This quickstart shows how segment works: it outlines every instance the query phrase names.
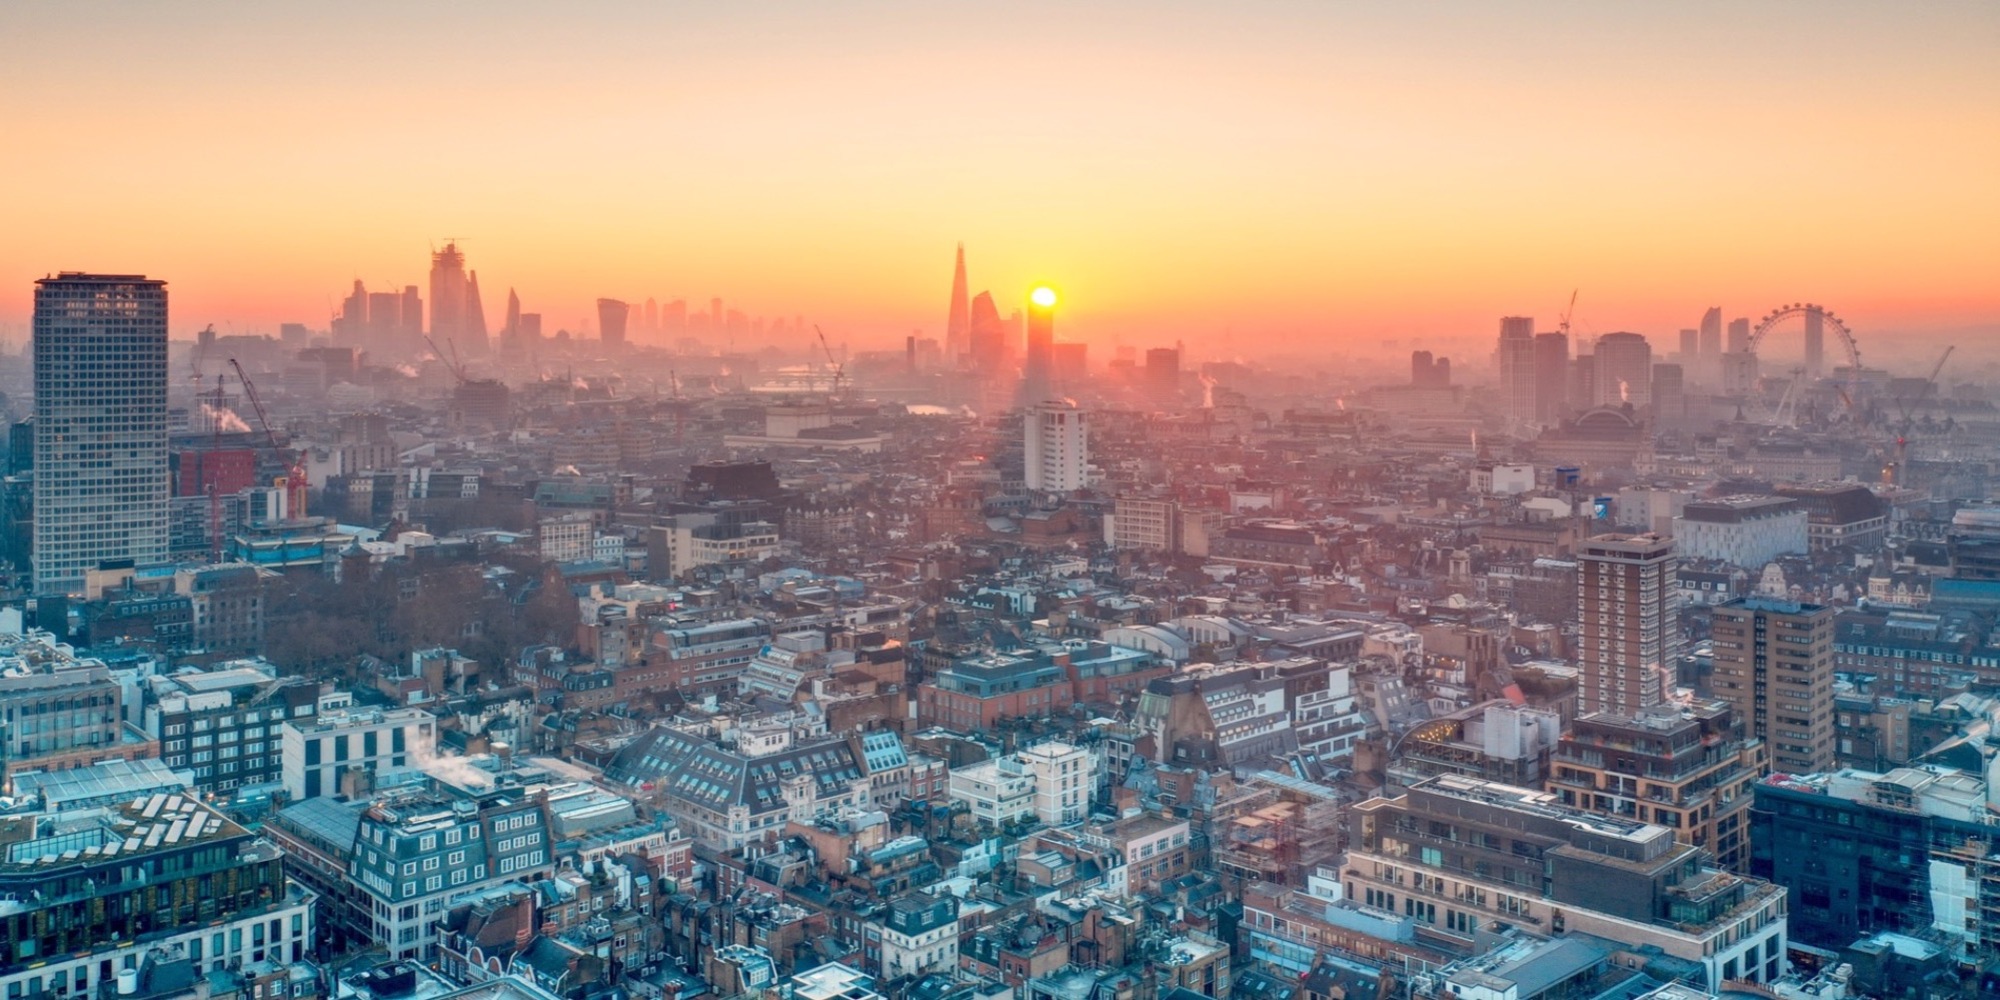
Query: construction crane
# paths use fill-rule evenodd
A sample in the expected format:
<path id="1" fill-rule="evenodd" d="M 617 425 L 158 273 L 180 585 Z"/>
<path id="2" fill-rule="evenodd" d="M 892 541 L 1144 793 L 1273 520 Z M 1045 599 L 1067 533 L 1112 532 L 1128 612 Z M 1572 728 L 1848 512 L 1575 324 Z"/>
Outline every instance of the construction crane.
<path id="1" fill-rule="evenodd" d="M 841 394 L 844 378 L 844 364 L 836 361 L 827 337 L 816 323 L 814 328 L 821 346 L 829 365 L 833 370 L 833 379 L 832 398 L 838 398 Z"/>
<path id="2" fill-rule="evenodd" d="M 1935 390 L 1937 379 L 1946 363 L 1955 350 L 1955 345 L 1948 344 L 1926 378 L 1914 391 L 1898 395 L 1894 400 L 1901 418 L 1893 439 L 1893 459 L 1885 471 L 1885 480 L 1896 485 L 1903 485 L 1903 477 L 1907 461 L 1908 437 L 1914 426 L 1915 408 Z"/>
<path id="3" fill-rule="evenodd" d="M 271 447 L 281 453 L 291 450 L 292 457 L 282 483 L 287 500 L 287 517 L 292 520 L 306 516 L 307 480 L 305 465 L 305 453 L 303 449 L 288 449 L 280 443 L 251 380 L 238 360 L 231 357 L 229 361 L 243 385 L 246 397 L 250 402 Z"/>
<path id="4" fill-rule="evenodd" d="M 427 334 L 424 339 L 438 358 L 447 368 L 454 377 L 458 383 L 462 384 L 469 381 L 464 366 L 457 357 L 454 343 L 452 353 L 448 357 L 444 351 Z"/>
<path id="5" fill-rule="evenodd" d="M 223 541 L 222 536 L 223 523 L 219 472 L 215 464 L 220 451 L 223 422 L 221 416 L 225 406 L 224 375 L 219 373 L 210 407 L 211 439 L 209 451 L 202 456 L 199 471 L 206 479 L 211 563 L 221 563 Z"/>
<path id="6" fill-rule="evenodd" d="M 1572 297 L 1568 305 L 1561 315 L 1558 327 L 1558 331 L 1567 337 L 1570 331 L 1572 314 L 1580 289 L 1573 289 Z"/>

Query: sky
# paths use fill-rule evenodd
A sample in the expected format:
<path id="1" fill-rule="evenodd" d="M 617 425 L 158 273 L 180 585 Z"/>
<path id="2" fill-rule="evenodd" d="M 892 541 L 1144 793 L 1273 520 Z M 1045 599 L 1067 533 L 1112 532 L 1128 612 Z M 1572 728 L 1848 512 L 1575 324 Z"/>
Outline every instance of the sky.
<path id="1" fill-rule="evenodd" d="M 323 329 L 331 303 L 358 277 L 374 287 L 424 284 L 429 246 L 458 236 L 497 319 L 510 286 L 553 327 L 583 328 L 595 297 L 724 300 L 755 315 L 804 315 L 855 345 L 943 333 L 954 245 L 965 242 L 973 287 L 1011 304 L 1042 281 L 1063 292 L 1059 338 L 1142 346 L 1184 339 L 1220 355 L 1274 349 L 1341 351 L 1494 334 L 1500 314 L 1533 314 L 1548 329 L 1576 290 L 1578 330 L 1639 330 L 1663 344 L 1711 305 L 1752 317 L 1794 300 L 1830 305 L 1861 338 L 2000 327 L 2000 4 L 1171 2 L 1013 3 L 125 3 L 0 4 L 0 325 L 26 322 L 35 278 L 57 270 L 140 272 L 170 281 L 175 337 L 211 323 L 242 333 L 297 320 Z"/>

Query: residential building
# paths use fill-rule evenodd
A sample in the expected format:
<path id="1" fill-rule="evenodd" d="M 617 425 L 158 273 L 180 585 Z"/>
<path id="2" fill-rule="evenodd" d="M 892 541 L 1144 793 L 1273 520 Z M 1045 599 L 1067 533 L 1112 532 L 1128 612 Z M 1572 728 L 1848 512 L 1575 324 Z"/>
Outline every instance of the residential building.
<path id="1" fill-rule="evenodd" d="M 1747 736 L 1766 742 L 1773 770 L 1798 774 L 1830 770 L 1835 762 L 1833 637 L 1836 611 L 1827 606 L 1747 596 L 1718 605 L 1711 611 L 1712 688 L 1744 721 Z"/>
<path id="2" fill-rule="evenodd" d="M 135 275 L 102 275 L 68 272 L 37 281 L 33 322 L 34 372 L 33 587 L 37 595 L 78 592 L 87 572 L 108 563 L 155 567 L 168 561 L 170 480 L 167 399 L 167 296 L 164 282 Z"/>
<path id="3" fill-rule="evenodd" d="M 1579 635 L 1580 711 L 1636 715 L 1665 700 L 1681 647 L 1675 540 L 1649 533 L 1636 535 L 1610 534 L 1592 537 L 1579 549 Z"/>
<path id="4" fill-rule="evenodd" d="M 1050 400 L 1027 406 L 1024 418 L 1024 471 L 1026 487 L 1031 490 L 1054 493 L 1068 493 L 1085 488 L 1088 484 L 1089 442 L 1088 415 L 1073 402 Z"/>
<path id="5" fill-rule="evenodd" d="M 879 930 L 881 941 L 880 973 L 886 979 L 893 980 L 943 971 L 953 973 L 959 966 L 959 900 L 950 894 L 909 893 L 892 901 L 881 916 L 868 925 L 871 932 Z"/>
<path id="6" fill-rule="evenodd" d="M 966 803 L 974 817 L 997 826 L 1031 820 L 1053 827 L 1079 822 L 1089 814 L 1098 786 L 1100 763 L 1095 752 L 1063 743 L 1051 741 L 978 763 L 952 769 L 948 775 L 950 798 Z"/>
<path id="7" fill-rule="evenodd" d="M 1479 931 L 1515 925 L 1539 933 L 1581 932 L 1637 949 L 1650 947 L 1696 967 L 1700 985 L 1715 989 L 1730 981 L 1771 982 L 1787 971 L 1786 889 L 1712 868 L 1708 852 L 1679 842 L 1667 827 L 1591 814 L 1564 806 L 1550 793 L 1445 774 L 1420 783 L 1398 798 L 1373 798 L 1354 807 L 1349 813 L 1351 850 L 1342 866 L 1347 897 L 1378 913 L 1413 918 L 1437 938 L 1471 944 Z"/>
<path id="8" fill-rule="evenodd" d="M 1687 707 L 1659 706 L 1636 718 L 1595 712 L 1578 717 L 1556 747 L 1546 788 L 1565 804 L 1585 811 L 1668 827 L 1680 842 L 1712 852 L 1719 868 L 1747 874 L 1750 860 L 1749 816 L 1752 786 L 1767 769 L 1763 742 L 1744 736 L 1742 719 L 1724 702 L 1697 702 Z"/>

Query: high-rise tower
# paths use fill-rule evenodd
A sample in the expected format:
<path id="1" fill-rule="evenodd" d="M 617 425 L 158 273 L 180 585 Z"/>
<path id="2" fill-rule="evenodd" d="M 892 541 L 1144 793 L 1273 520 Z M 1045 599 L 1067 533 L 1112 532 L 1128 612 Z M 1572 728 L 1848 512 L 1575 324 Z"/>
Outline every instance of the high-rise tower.
<path id="1" fill-rule="evenodd" d="M 1697 359 L 1688 370 L 1688 374 L 1707 384 L 1718 382 L 1723 344 L 1722 336 L 1723 324 L 1720 307 L 1709 307 L 1703 315 L 1699 328 Z M 1684 366 L 1692 363 L 1688 359 L 1683 359 Z"/>
<path id="2" fill-rule="evenodd" d="M 1569 403 L 1570 366 L 1568 334 L 1560 332 L 1538 334 L 1534 337 L 1536 420 L 1540 426 L 1549 427 L 1559 423 Z"/>
<path id="3" fill-rule="evenodd" d="M 1652 361 L 1650 345 L 1644 336 L 1636 333 L 1620 332 L 1605 335 L 1598 340 L 1595 350 L 1597 403 L 1604 405 L 1618 406 L 1627 403 L 1641 409 L 1649 405 L 1651 397 Z"/>
<path id="4" fill-rule="evenodd" d="M 33 541 L 34 586 L 36 594 L 64 594 L 81 590 L 87 572 L 110 560 L 127 560 L 139 568 L 167 562 L 170 480 L 167 447 L 167 297 L 164 282 L 133 275 L 102 275 L 68 272 L 37 282 L 33 322 L 35 462 Z"/>
<path id="5" fill-rule="evenodd" d="M 601 344 L 607 351 L 621 349 L 625 346 L 629 311 L 629 305 L 623 301 L 607 298 L 598 298 L 597 305 L 599 320 L 599 333 Z"/>
<path id="6" fill-rule="evenodd" d="M 1590 538 L 1581 548 L 1579 562 L 1579 612 L 1581 628 L 1578 653 L 1581 684 L 1578 712 L 1611 712 L 1632 717 L 1666 700 L 1680 653 L 1677 570 L 1673 539 L 1655 534 L 1607 534 Z"/>
<path id="7" fill-rule="evenodd" d="M 963 243 L 957 249 L 944 348 L 946 366 L 952 368 L 959 367 L 963 356 L 972 350 L 971 339 L 972 331 L 968 284 Z"/>
<path id="8" fill-rule="evenodd" d="M 1026 351 L 1023 369 L 1022 402 L 1024 406 L 1032 406 L 1048 399 L 1053 392 L 1053 316 L 1057 298 L 1053 290 L 1038 286 L 1028 297 Z"/>
<path id="9" fill-rule="evenodd" d="M 510 287 L 508 294 L 505 319 L 500 339 L 500 348 L 503 353 L 519 352 L 523 346 L 520 339 L 521 314 L 520 301 L 515 290 Z"/>
<path id="10" fill-rule="evenodd" d="M 463 316 L 465 281 L 464 258 L 453 241 L 440 250 L 433 252 L 430 281 L 431 313 L 429 331 L 432 338 L 457 338 Z"/>
<path id="11" fill-rule="evenodd" d="M 1064 493 L 1082 489 L 1087 485 L 1088 451 L 1088 433 L 1087 414 L 1071 402 L 1064 400 L 1048 400 L 1026 406 L 1024 418 L 1024 484 L 1031 490 Z"/>
<path id="12" fill-rule="evenodd" d="M 1503 317 L 1500 322 L 1498 358 L 1502 397 L 1501 402 L 1508 425 L 1515 428 L 1532 426 L 1537 421 L 1537 370 L 1532 317 Z"/>
<path id="13" fill-rule="evenodd" d="M 1719 605 L 1711 612 L 1714 653 L 1711 686 L 1717 695 L 1726 699 L 1745 721 L 1746 734 L 1766 740 L 1774 770 L 1791 773 L 1819 773 L 1835 768 L 1834 667 L 1831 644 L 1835 612 L 1827 606 L 1747 596 Z"/>

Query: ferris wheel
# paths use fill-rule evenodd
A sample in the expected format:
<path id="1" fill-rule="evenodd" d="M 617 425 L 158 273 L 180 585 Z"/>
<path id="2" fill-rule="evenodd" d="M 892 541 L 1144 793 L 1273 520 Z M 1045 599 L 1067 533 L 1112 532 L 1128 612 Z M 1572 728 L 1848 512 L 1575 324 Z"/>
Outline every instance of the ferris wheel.
<path id="1" fill-rule="evenodd" d="M 1788 306 L 1779 306 L 1766 314 L 1750 332 L 1750 354 L 1755 354 L 1771 331 L 1793 320 L 1804 320 L 1809 328 L 1815 317 L 1823 333 L 1831 331 L 1848 359 L 1848 374 L 1843 394 L 1852 402 L 1860 390 L 1862 375 L 1862 351 L 1854 342 L 1854 332 L 1830 310 L 1813 302 L 1793 302 Z M 1798 391 L 1798 382 L 1807 375 L 1806 368 L 1792 368 L 1792 382 L 1783 392 L 1789 401 Z M 1779 422 L 1784 403 L 1770 415 L 1770 422 Z"/>

